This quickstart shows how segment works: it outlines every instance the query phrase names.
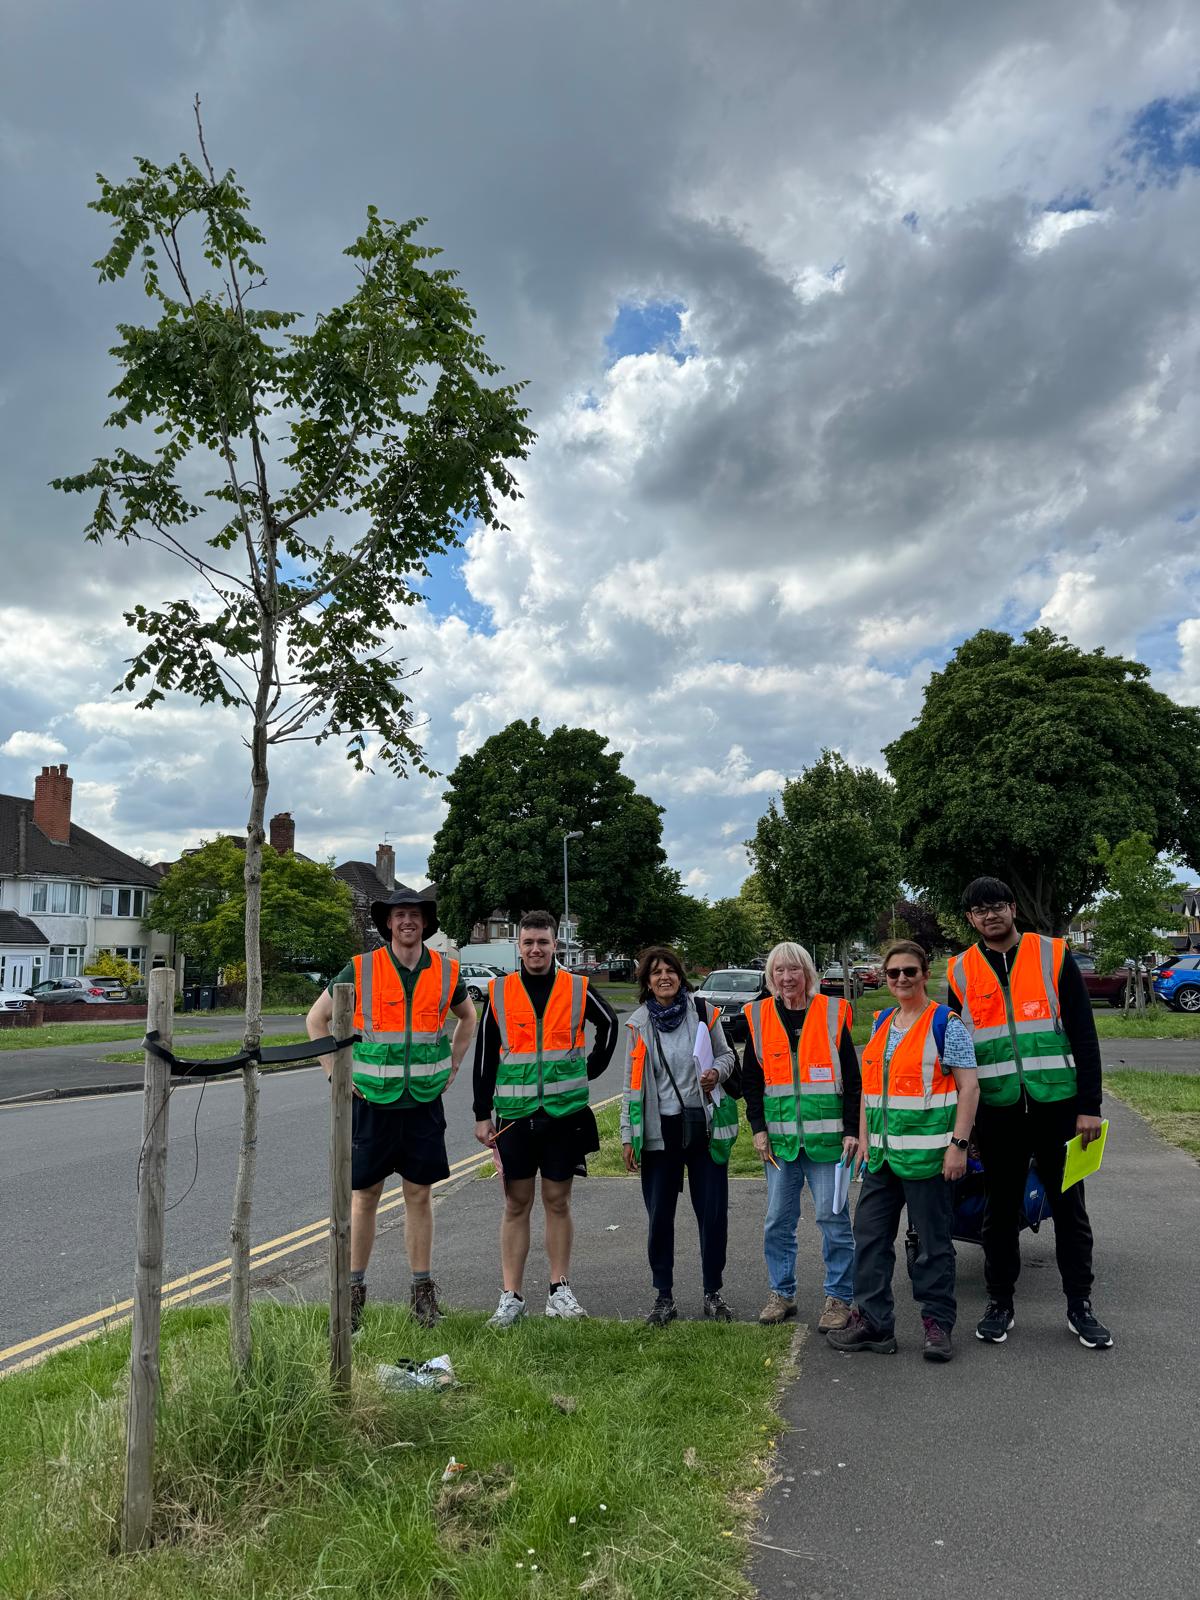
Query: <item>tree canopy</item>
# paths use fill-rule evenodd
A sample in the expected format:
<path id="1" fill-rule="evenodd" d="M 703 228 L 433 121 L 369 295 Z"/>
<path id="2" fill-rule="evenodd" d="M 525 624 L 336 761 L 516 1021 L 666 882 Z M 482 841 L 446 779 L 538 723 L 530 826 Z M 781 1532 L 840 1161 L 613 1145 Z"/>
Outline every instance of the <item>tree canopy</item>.
<path id="1" fill-rule="evenodd" d="M 301 966 L 326 973 L 336 972 L 358 948 L 350 890 L 327 865 L 308 861 L 292 853 L 277 853 L 268 844 L 263 848 L 261 942 L 264 972 L 268 975 Z M 173 864 L 152 901 L 146 923 L 155 930 L 171 933 L 185 957 L 222 968 L 245 961 L 245 894 L 242 845 L 230 837 L 219 837 Z"/>
<path id="2" fill-rule="evenodd" d="M 1181 919 L 1171 909 L 1172 902 L 1178 899 L 1183 890 L 1170 866 L 1159 858 L 1146 833 L 1137 833 L 1111 847 L 1102 839 L 1096 841 L 1097 853 L 1104 875 L 1105 891 L 1095 909 L 1095 933 L 1098 963 L 1103 971 L 1112 971 L 1128 960 L 1140 963 L 1155 946 L 1157 931 L 1181 925 Z"/>
<path id="3" fill-rule="evenodd" d="M 765 947 L 760 922 L 753 907 L 740 896 L 721 898 L 712 903 L 691 899 L 680 940 L 690 963 L 700 967 L 741 966 L 763 952 Z"/>
<path id="4" fill-rule="evenodd" d="M 1059 934 L 1100 886 L 1103 870 L 1095 849 L 1095 838 L 1121 839 L 1142 831 L 1156 852 L 1178 852 L 1194 865 L 1200 860 L 1200 709 L 1180 706 L 1150 686 L 1147 666 L 1100 650 L 1086 653 L 1045 629 L 1034 629 L 1018 642 L 1006 633 L 984 630 L 965 641 L 927 687 L 920 718 L 884 752 L 894 781 L 906 880 L 930 894 L 940 909 L 953 911 L 966 884 L 979 875 L 995 875 L 1012 885 L 1023 926 Z"/>
<path id="5" fill-rule="evenodd" d="M 872 932 L 879 916 L 896 898 L 901 868 L 890 784 L 873 770 L 851 766 L 838 753 L 825 750 L 820 760 L 785 785 L 778 805 L 773 799 L 749 846 L 762 893 L 784 935 L 810 946 L 829 943 L 840 951 L 856 936 Z"/>
<path id="6" fill-rule="evenodd" d="M 581 830 L 583 838 L 569 842 L 569 901 L 583 942 L 603 952 L 632 954 L 649 942 L 673 936 L 682 921 L 679 876 L 667 867 L 661 843 L 661 808 L 638 790 L 621 769 L 621 753 L 609 750 L 607 739 L 593 730 L 560 726 L 547 735 L 537 719 L 510 723 L 459 762 L 448 779 L 447 815 L 435 838 L 427 869 L 437 885 L 441 924 L 461 943 L 468 939 L 473 925 L 499 906 L 515 915 L 542 907 L 561 917 L 563 906 L 563 836 Z"/>

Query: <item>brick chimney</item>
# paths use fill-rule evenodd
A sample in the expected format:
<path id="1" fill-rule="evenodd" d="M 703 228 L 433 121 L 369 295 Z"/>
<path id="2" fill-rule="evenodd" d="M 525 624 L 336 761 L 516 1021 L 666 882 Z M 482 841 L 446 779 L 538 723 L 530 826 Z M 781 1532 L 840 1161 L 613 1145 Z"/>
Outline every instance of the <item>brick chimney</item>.
<path id="1" fill-rule="evenodd" d="M 269 844 L 279 854 L 294 853 L 295 833 L 295 825 L 290 812 L 280 812 L 271 817 L 269 824 Z"/>
<path id="2" fill-rule="evenodd" d="M 376 864 L 376 874 L 388 890 L 395 888 L 395 859 L 393 847 L 385 843 L 377 845 Z"/>
<path id="3" fill-rule="evenodd" d="M 57 766 L 44 766 L 34 785 L 33 816 L 34 824 L 52 842 L 67 844 L 70 840 L 71 804 L 73 781 L 67 774 L 67 764 Z"/>

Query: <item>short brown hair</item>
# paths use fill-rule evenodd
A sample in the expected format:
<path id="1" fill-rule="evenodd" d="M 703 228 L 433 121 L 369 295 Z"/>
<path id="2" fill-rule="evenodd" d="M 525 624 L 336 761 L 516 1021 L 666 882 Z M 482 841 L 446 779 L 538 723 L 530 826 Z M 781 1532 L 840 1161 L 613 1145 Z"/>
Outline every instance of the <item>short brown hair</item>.
<path id="1" fill-rule="evenodd" d="M 557 934 L 557 923 L 552 914 L 544 910 L 534 910 L 525 913 L 521 918 L 518 927 L 518 934 L 528 929 L 545 929 Z"/>
<path id="2" fill-rule="evenodd" d="M 639 955 L 636 976 L 639 991 L 639 999 L 644 1003 L 650 999 L 650 976 L 654 965 L 661 963 L 667 966 L 677 974 L 680 980 L 681 988 L 685 990 L 689 988 L 685 971 L 679 955 L 672 949 L 664 945 L 650 946 Z"/>
<path id="3" fill-rule="evenodd" d="M 888 964 L 894 955 L 911 955 L 917 957 L 920 963 L 922 971 L 927 974 L 930 969 L 930 965 L 928 953 L 919 943 L 909 940 L 901 940 L 893 942 L 886 947 L 882 958 L 885 975 Z"/>

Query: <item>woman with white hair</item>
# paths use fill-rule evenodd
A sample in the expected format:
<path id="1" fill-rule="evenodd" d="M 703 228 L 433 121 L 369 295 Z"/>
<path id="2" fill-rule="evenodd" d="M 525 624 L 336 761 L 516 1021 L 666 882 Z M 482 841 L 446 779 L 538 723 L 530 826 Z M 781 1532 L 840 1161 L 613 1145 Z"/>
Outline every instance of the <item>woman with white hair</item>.
<path id="1" fill-rule="evenodd" d="M 857 1154 L 861 1077 L 851 1033 L 852 1017 L 848 1003 L 822 996 L 813 959 L 803 946 L 789 941 L 777 944 L 769 954 L 764 975 L 769 995 L 744 1007 L 750 1031 L 743 1058 L 743 1085 L 747 1118 L 766 1171 L 768 1202 L 764 1231 L 764 1252 L 771 1292 L 758 1320 L 771 1325 L 796 1316 L 796 1235 L 803 1185 L 808 1183 L 823 1244 L 825 1302 L 817 1326 L 821 1333 L 847 1326 L 853 1290 L 854 1239 L 848 1205 L 834 1214 L 834 1172 L 839 1159 L 849 1165 Z"/>

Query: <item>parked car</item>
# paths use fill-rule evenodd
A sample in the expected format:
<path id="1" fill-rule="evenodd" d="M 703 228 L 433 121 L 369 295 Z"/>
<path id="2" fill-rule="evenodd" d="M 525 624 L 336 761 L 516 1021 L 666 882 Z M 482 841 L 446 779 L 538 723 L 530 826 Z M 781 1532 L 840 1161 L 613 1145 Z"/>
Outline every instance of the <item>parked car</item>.
<path id="1" fill-rule="evenodd" d="M 858 979 L 863 989 L 876 989 L 882 986 L 884 979 L 881 965 L 869 962 L 860 962 L 854 964 L 852 968 L 852 976 Z"/>
<path id="2" fill-rule="evenodd" d="M 126 1002 L 129 998 L 129 993 L 127 987 L 120 979 L 113 977 L 88 975 L 83 981 L 90 983 L 92 987 L 101 989 L 111 1002 Z"/>
<path id="3" fill-rule="evenodd" d="M 748 1029 L 741 1008 L 764 992 L 763 973 L 753 969 L 722 969 L 709 974 L 695 993 L 719 1009 L 722 1024 L 729 1043 L 739 1043 L 747 1039 Z"/>
<path id="4" fill-rule="evenodd" d="M 466 985 L 468 996 L 472 1001 L 480 1001 L 486 998 L 488 986 L 492 979 L 504 975 L 501 969 L 490 965 L 476 964 L 462 964 L 460 968 L 460 979 Z"/>
<path id="5" fill-rule="evenodd" d="M 840 996 L 844 995 L 844 970 L 841 962 L 829 962 L 820 976 L 820 989 L 823 994 Z M 865 986 L 857 968 L 852 965 L 850 974 L 851 982 L 851 994 L 857 997 Z"/>
<path id="6" fill-rule="evenodd" d="M 1082 974 L 1088 994 L 1093 1003 L 1105 1001 L 1114 1007 L 1122 1007 L 1125 1003 L 1128 980 L 1128 970 L 1124 966 L 1113 972 L 1098 973 L 1094 956 L 1086 952 L 1072 952 Z"/>
<path id="7" fill-rule="evenodd" d="M 0 988 L 0 1011 L 23 1011 L 33 1002 L 29 994 L 25 992 L 6 988 Z"/>
<path id="8" fill-rule="evenodd" d="M 111 997 L 105 989 L 98 987 L 98 983 L 106 981 L 93 979 L 89 977 L 63 977 L 58 979 L 46 980 L 26 992 L 44 1005 L 68 1004 L 72 1003 L 105 1004 L 110 1002 Z"/>
<path id="9" fill-rule="evenodd" d="M 1200 955 L 1187 954 L 1174 957 L 1161 965 L 1154 976 L 1153 984 L 1156 995 L 1174 1009 L 1192 1014 L 1200 1013 Z"/>

